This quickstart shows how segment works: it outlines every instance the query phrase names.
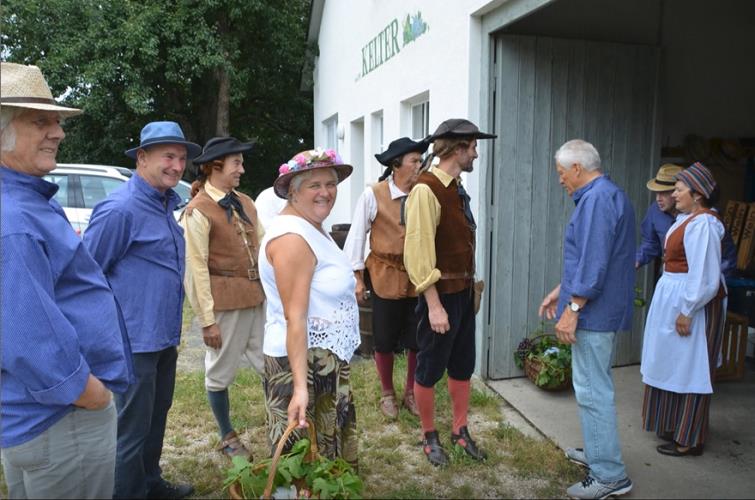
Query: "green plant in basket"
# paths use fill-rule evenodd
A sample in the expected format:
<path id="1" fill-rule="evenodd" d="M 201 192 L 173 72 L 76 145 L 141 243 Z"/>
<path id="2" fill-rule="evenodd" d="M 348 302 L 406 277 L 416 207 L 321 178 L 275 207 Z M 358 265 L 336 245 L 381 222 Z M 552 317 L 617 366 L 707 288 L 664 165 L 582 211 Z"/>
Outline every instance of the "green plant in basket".
<path id="1" fill-rule="evenodd" d="M 539 387 L 550 390 L 566 388 L 571 380 L 571 346 L 567 344 L 561 344 L 554 335 L 546 334 L 541 334 L 531 338 L 526 338 L 521 341 L 514 353 L 515 363 L 520 369 L 524 369 L 528 377 Z"/>

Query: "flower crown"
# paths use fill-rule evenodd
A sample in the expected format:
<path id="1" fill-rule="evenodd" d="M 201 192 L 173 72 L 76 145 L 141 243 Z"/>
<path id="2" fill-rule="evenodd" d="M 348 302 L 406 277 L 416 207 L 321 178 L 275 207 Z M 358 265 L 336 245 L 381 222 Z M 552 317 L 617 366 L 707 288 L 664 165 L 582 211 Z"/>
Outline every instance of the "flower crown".
<path id="1" fill-rule="evenodd" d="M 296 155 L 286 163 L 280 165 L 279 170 L 279 175 L 283 175 L 291 172 L 295 172 L 312 168 L 329 166 L 334 165 L 341 164 L 342 160 L 335 150 L 331 149 L 323 150 L 319 148 L 303 152 Z"/>

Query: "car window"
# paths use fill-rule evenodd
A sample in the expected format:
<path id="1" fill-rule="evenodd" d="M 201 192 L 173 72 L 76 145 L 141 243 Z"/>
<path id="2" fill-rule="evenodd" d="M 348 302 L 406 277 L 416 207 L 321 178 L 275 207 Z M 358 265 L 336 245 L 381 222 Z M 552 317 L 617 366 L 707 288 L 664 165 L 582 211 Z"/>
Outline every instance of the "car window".
<path id="1" fill-rule="evenodd" d="M 68 175 L 49 174 L 45 176 L 44 175 L 44 179 L 57 185 L 59 188 L 53 197 L 61 206 L 66 207 L 68 206 L 69 178 Z"/>
<path id="2" fill-rule="evenodd" d="M 98 176 L 80 175 L 80 179 L 85 208 L 93 208 L 99 202 L 105 198 L 113 191 L 117 188 L 122 185 L 126 180 Z"/>
<path id="3" fill-rule="evenodd" d="M 180 182 L 172 189 L 180 196 L 182 201 L 177 208 L 180 208 L 186 205 L 190 200 L 191 184 Z"/>

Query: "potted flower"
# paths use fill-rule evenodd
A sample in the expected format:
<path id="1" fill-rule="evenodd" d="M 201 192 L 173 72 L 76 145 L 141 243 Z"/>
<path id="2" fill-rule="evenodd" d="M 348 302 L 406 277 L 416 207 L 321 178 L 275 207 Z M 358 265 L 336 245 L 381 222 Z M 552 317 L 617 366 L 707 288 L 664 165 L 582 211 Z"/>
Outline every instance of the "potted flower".
<path id="1" fill-rule="evenodd" d="M 514 353 L 515 363 L 519 368 L 524 370 L 527 376 L 535 385 L 546 390 L 556 391 L 568 388 L 571 384 L 571 346 L 567 344 L 561 344 L 553 334 L 540 334 L 530 338 L 526 338 L 521 341 Z"/>

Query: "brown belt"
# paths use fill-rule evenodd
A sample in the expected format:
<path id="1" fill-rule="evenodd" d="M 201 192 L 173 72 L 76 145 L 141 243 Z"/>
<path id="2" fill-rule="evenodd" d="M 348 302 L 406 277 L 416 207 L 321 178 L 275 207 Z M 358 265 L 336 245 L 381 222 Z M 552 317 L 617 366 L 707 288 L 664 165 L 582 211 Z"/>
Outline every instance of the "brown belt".
<path id="1" fill-rule="evenodd" d="M 228 271 L 213 269 L 209 271 L 210 275 L 216 276 L 231 277 L 247 278 L 251 281 L 259 279 L 259 273 L 257 268 L 253 268 L 251 269 L 247 269 L 246 273 L 242 275 L 242 272 L 234 271 Z"/>

